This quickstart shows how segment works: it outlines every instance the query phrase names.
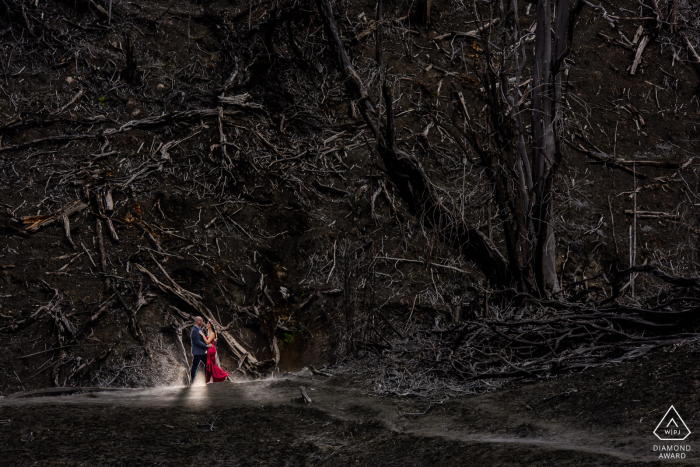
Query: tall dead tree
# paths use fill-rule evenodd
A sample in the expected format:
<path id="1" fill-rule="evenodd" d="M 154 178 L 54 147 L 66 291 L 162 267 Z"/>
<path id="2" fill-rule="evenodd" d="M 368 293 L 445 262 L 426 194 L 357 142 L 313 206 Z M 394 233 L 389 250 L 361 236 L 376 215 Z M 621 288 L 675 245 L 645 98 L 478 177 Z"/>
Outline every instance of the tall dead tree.
<path id="1" fill-rule="evenodd" d="M 532 220 L 533 227 L 528 234 L 535 239 L 535 276 L 540 290 L 556 292 L 560 289 L 555 269 L 556 245 L 552 223 L 553 200 L 552 195 L 553 178 L 561 157 L 560 151 L 555 135 L 555 130 L 563 127 L 562 102 L 562 68 L 566 45 L 566 38 L 569 16 L 569 0 L 558 0 L 556 4 L 558 12 L 556 20 L 555 33 L 553 39 L 550 32 L 552 20 L 552 2 L 548 0 L 540 0 L 537 6 L 537 25 L 535 41 L 535 52 L 532 82 L 532 157 L 532 186 L 527 186 L 533 201 L 521 204 L 520 209 L 534 209 L 526 212 L 528 220 Z M 513 0 L 515 22 L 514 53 L 517 61 L 517 44 L 520 40 L 517 10 L 517 1 Z M 523 167 L 527 162 L 525 152 L 519 136 L 518 150 L 520 154 L 518 161 Z M 519 91 L 514 88 L 509 104 L 514 105 Z M 525 129 L 518 126 L 518 134 L 522 135 Z M 519 85 L 520 75 L 515 77 Z M 526 52 L 523 47 L 523 62 Z M 521 170 L 517 177 L 523 177 Z"/>
<path id="2" fill-rule="evenodd" d="M 125 42 L 126 44 L 125 57 L 126 55 L 126 66 L 123 72 L 123 77 L 126 82 L 130 84 L 134 84 L 136 80 L 136 69 L 137 71 L 136 62 L 134 56 L 134 47 L 133 40 L 131 36 L 127 35 Z"/>
<path id="3" fill-rule="evenodd" d="M 554 177 L 562 154 L 556 135 L 562 135 L 564 122 L 562 109 L 564 61 L 572 33 L 570 26 L 584 4 L 580 2 L 570 13 L 568 0 L 540 0 L 537 4 L 532 63 L 528 70 L 527 39 L 532 39 L 533 31 L 521 31 L 518 0 L 500 0 L 498 7 L 500 30 L 498 45 L 494 45 L 487 21 L 483 19 L 480 44 L 483 50 L 483 59 L 473 69 L 482 86 L 483 94 L 474 96 L 486 104 L 482 119 L 468 114 L 461 92 L 457 91 L 455 101 L 461 103 L 463 123 L 452 126 L 452 133 L 459 131 L 467 140 L 488 172 L 497 205 L 504 218 L 503 228 L 510 274 L 522 289 L 544 295 L 560 290 L 555 268 L 556 244 L 552 222 Z M 476 19 L 490 16 L 474 9 Z M 524 109 L 531 102 L 530 115 Z M 527 77 L 530 87 L 524 90 Z"/>
<path id="4" fill-rule="evenodd" d="M 432 0 L 421 0 L 418 4 L 418 11 L 419 19 L 425 26 L 429 26 L 431 22 L 431 14 Z"/>
<path id="5" fill-rule="evenodd" d="M 333 47 L 349 93 L 358 103 L 358 107 L 364 119 L 377 142 L 377 150 L 394 184 L 413 212 L 422 217 L 428 225 L 436 229 L 444 241 L 462 252 L 465 256 L 476 264 L 494 286 L 505 287 L 512 285 L 505 259 L 490 239 L 477 229 L 463 222 L 459 215 L 444 206 L 441 198 L 419 162 L 414 156 L 406 153 L 397 147 L 395 135 L 391 91 L 385 81 L 382 90 L 387 110 L 387 119 L 383 129 L 369 96 L 345 50 L 329 0 L 317 0 L 317 5 Z M 384 64 L 379 64 L 380 70 Z"/>
<path id="6" fill-rule="evenodd" d="M 568 0 L 542 0 L 538 2 L 534 60 L 530 73 L 531 91 L 521 92 L 525 82 L 527 56 L 525 40 L 531 33 L 521 34 L 517 0 L 498 3 L 501 24 L 498 52 L 493 51 L 490 15 L 476 12 L 483 20 L 480 28 L 483 56 L 476 73 L 484 91 L 475 97 L 487 104 L 481 122 L 469 115 L 461 91 L 455 91 L 455 102 L 461 102 L 462 122 L 456 117 L 453 125 L 437 122 L 460 141 L 465 138 L 478 157 L 477 164 L 486 169 L 503 221 L 506 259 L 491 240 L 445 205 L 417 159 L 399 149 L 396 143 L 391 88 L 383 82 L 382 92 L 386 107 L 386 124 L 382 125 L 363 85 L 345 51 L 329 0 L 317 0 L 317 5 L 334 48 L 350 95 L 357 100 L 364 119 L 376 138 L 378 151 L 392 181 L 409 207 L 439 233 L 446 243 L 457 248 L 483 272 L 492 285 L 499 287 L 516 287 L 521 290 L 544 295 L 559 291 L 559 285 L 555 270 L 556 244 L 552 226 L 553 180 L 560 157 L 559 145 L 555 136 L 563 126 L 561 107 L 564 58 L 567 50 L 570 18 L 581 10 L 581 1 L 570 14 Z M 377 27 L 377 60 L 381 60 L 381 27 Z M 532 111 L 529 119 L 522 109 L 529 97 L 532 101 Z M 551 16 L 556 2 L 556 22 Z M 376 16 L 381 19 L 381 1 Z M 555 27 L 552 35 L 550 25 Z"/>

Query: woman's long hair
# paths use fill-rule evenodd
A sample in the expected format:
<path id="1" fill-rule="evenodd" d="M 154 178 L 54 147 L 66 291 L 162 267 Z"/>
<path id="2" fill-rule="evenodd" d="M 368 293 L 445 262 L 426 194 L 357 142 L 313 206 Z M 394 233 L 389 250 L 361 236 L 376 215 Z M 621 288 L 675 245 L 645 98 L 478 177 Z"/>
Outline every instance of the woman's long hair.
<path id="1" fill-rule="evenodd" d="M 211 326 L 211 330 L 214 336 L 213 341 L 216 341 L 217 339 L 217 333 L 215 329 L 216 328 L 216 324 L 214 321 L 210 321 Z"/>

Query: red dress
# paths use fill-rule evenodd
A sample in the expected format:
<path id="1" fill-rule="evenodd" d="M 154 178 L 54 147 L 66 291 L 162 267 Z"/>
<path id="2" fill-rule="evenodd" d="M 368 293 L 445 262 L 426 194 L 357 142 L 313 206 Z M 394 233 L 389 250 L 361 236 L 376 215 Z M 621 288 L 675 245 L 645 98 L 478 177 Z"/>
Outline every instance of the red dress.
<path id="1" fill-rule="evenodd" d="M 214 345 L 213 345 L 207 349 L 207 358 L 205 367 L 206 381 L 207 383 L 213 380 L 213 382 L 223 382 L 230 375 L 226 372 L 216 365 L 216 350 Z"/>

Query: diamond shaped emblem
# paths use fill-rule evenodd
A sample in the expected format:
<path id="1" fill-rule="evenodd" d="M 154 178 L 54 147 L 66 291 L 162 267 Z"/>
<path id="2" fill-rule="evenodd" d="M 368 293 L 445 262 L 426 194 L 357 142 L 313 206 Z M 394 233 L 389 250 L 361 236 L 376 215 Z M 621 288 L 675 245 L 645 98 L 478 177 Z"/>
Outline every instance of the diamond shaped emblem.
<path id="1" fill-rule="evenodd" d="M 687 426 L 673 406 L 671 406 L 666 413 L 655 429 L 654 432 L 658 439 L 664 441 L 681 441 L 686 439 L 691 433 Z"/>

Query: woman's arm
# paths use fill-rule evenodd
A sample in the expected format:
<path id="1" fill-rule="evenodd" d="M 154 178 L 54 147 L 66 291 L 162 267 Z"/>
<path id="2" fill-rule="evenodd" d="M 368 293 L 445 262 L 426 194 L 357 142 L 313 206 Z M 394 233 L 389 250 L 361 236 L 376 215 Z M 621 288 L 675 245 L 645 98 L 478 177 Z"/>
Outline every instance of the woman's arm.
<path id="1" fill-rule="evenodd" d="M 202 335 L 203 339 L 206 344 L 209 344 L 214 340 L 215 336 L 213 333 L 208 337 L 207 337 L 201 332 L 199 333 Z"/>

